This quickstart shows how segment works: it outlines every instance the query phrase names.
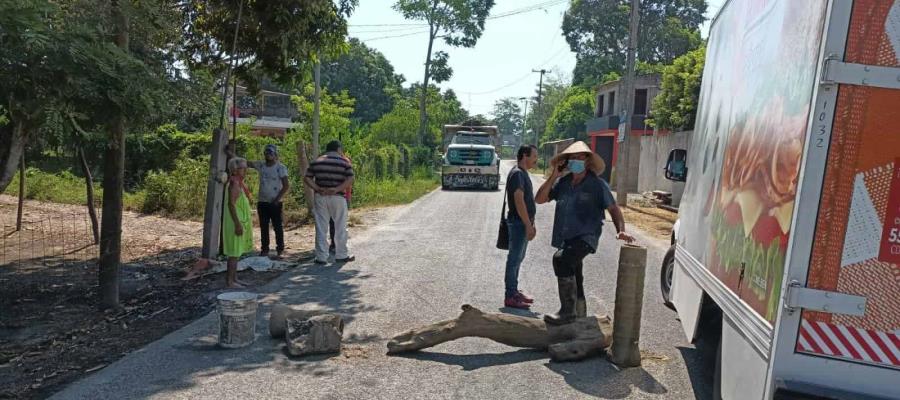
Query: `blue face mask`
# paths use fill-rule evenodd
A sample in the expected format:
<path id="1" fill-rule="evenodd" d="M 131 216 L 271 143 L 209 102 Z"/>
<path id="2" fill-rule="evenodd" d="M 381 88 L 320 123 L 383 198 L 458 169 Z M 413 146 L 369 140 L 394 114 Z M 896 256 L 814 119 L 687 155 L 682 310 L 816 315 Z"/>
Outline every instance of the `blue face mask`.
<path id="1" fill-rule="evenodd" d="M 567 166 L 569 170 L 573 173 L 577 174 L 581 173 L 585 171 L 585 160 L 580 160 L 570 159 Z"/>

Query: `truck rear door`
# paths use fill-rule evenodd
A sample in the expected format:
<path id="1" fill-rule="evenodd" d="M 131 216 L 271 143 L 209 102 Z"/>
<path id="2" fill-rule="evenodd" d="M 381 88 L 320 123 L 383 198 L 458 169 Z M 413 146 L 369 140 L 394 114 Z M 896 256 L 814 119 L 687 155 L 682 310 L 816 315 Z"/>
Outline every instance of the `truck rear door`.
<path id="1" fill-rule="evenodd" d="M 816 394 L 839 398 L 865 396 L 900 398 L 900 0 L 832 0 L 827 18 L 818 85 L 811 115 L 793 225 L 796 230 L 789 246 L 787 270 L 768 377 L 769 396 L 794 388 L 826 388 Z"/>

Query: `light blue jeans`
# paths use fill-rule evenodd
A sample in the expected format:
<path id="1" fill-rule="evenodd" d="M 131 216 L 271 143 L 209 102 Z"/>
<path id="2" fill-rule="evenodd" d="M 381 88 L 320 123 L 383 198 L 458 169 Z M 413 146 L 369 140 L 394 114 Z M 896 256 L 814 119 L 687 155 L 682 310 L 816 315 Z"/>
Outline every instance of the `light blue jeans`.
<path id="1" fill-rule="evenodd" d="M 510 298 L 518 292 L 518 277 L 521 264 L 525 256 L 528 243 L 525 225 L 520 219 L 507 219 L 509 239 L 509 248 L 506 265 L 505 278 L 505 297 Z"/>

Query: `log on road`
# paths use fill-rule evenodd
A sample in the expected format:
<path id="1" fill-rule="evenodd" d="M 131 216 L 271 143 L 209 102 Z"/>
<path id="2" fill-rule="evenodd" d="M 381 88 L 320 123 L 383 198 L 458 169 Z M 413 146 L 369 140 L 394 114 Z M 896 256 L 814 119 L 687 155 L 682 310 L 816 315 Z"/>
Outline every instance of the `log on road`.
<path id="1" fill-rule="evenodd" d="M 541 319 L 498 313 L 486 313 L 467 304 L 462 306 L 462 312 L 458 318 L 437 323 L 408 331 L 394 337 L 387 345 L 389 354 L 412 352 L 464 337 L 481 337 L 514 347 L 532 348 L 549 351 L 553 359 L 559 361 L 579 360 L 602 352 L 611 343 L 612 325 L 610 319 L 605 316 L 592 316 L 581 318 L 570 324 L 559 326 L 548 325 Z"/>

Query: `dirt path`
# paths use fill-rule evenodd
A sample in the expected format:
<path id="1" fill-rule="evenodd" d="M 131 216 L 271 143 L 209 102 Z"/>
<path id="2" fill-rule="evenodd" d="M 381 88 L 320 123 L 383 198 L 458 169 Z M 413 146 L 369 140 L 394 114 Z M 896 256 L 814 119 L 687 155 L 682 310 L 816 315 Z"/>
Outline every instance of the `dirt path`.
<path id="1" fill-rule="evenodd" d="M 181 281 L 185 272 L 199 255 L 202 236 L 202 224 L 128 212 L 123 215 L 123 264 L 121 271 L 120 295 L 123 311 L 102 313 L 96 310 L 97 288 L 96 246 L 93 241 L 85 207 L 32 201 L 26 201 L 22 232 L 15 232 L 16 198 L 0 194 L 0 226 L 3 230 L 0 245 L 0 398 L 43 398 L 69 383 L 189 323 L 212 310 L 215 296 L 223 291 L 224 277 L 219 273 L 188 282 Z M 285 232 L 287 262 L 309 255 L 314 245 L 314 228 L 307 225 Z M 351 228 L 351 235 L 382 219 L 390 209 L 353 211 L 358 226 Z M 240 273 L 240 279 L 260 287 L 278 276 L 281 272 L 254 272 L 249 270 Z M 254 235 L 259 248 L 259 233 L 256 229 Z"/>

